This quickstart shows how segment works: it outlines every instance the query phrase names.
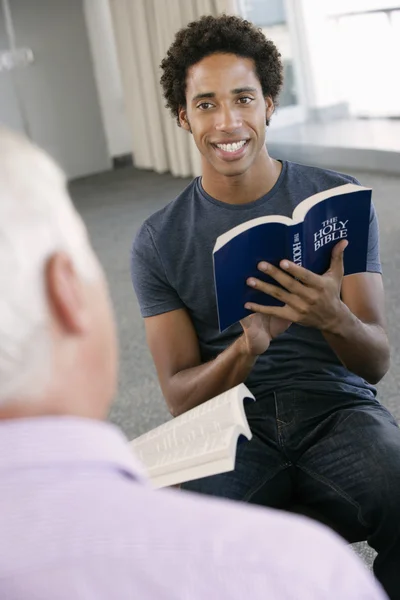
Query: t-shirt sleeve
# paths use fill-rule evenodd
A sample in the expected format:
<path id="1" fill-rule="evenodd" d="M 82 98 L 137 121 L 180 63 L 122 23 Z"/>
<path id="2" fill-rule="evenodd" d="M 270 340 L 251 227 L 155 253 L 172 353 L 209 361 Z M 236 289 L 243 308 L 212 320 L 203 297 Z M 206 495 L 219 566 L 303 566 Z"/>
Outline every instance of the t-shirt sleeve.
<path id="1" fill-rule="evenodd" d="M 176 291 L 169 282 L 165 270 L 159 250 L 156 246 L 152 232 L 149 226 L 145 222 L 139 230 L 132 245 L 131 258 L 131 273 L 132 281 L 138 300 L 142 317 L 148 317 L 183 308 L 184 304 Z"/>
<path id="2" fill-rule="evenodd" d="M 370 222 L 369 233 L 368 245 L 367 260 L 367 272 L 373 272 L 382 273 L 382 268 L 380 258 L 379 226 L 377 217 L 374 205 L 372 203 L 371 206 Z"/>
<path id="3" fill-rule="evenodd" d="M 373 202 L 371 204 L 369 234 L 367 256 L 367 266 L 366 268 L 367 272 L 371 272 L 382 273 L 382 268 L 380 258 L 380 246 L 379 225 L 378 220 Z M 355 178 L 350 176 L 349 180 L 357 185 L 363 185 Z"/>

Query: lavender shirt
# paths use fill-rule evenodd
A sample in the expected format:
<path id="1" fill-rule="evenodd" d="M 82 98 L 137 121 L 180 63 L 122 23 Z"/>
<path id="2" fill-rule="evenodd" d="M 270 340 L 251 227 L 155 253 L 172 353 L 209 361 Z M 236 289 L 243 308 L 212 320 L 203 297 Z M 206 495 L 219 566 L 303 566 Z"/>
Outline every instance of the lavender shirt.
<path id="1" fill-rule="evenodd" d="M 385 594 L 353 553 L 333 534 L 316 524 L 281 512 L 199 497 L 174 490 L 154 492 L 146 482 L 121 433 L 111 425 L 82 419 L 51 417 L 0 422 L 0 600 L 166 600 L 221 600 L 225 599 L 324 600 L 382 600 Z"/>

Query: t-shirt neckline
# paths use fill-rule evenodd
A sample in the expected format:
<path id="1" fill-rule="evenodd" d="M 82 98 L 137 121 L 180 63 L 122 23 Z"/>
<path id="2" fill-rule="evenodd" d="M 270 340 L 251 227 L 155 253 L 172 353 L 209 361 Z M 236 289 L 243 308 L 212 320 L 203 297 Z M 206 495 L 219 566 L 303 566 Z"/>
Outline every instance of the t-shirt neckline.
<path id="1" fill-rule="evenodd" d="M 279 189 L 286 174 L 287 168 L 287 161 L 283 160 L 279 160 L 282 164 L 281 172 L 276 182 L 269 192 L 254 201 L 243 204 L 230 204 L 216 199 L 208 194 L 204 189 L 202 185 L 202 176 L 197 177 L 195 182 L 197 191 L 203 199 L 223 209 L 230 210 L 248 210 L 254 207 L 262 205 L 271 199 Z"/>

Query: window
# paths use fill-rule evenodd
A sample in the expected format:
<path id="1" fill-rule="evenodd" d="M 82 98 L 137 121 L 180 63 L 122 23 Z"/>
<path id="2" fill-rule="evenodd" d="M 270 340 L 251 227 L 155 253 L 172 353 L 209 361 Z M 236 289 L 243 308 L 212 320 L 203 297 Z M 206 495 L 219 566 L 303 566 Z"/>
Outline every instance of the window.
<path id="1" fill-rule="evenodd" d="M 284 71 L 284 83 L 279 102 L 281 108 L 297 105 L 299 102 L 294 73 L 292 45 L 289 29 L 287 21 L 284 0 L 242 0 L 241 5 L 241 11 L 244 17 L 256 25 L 261 28 L 266 37 L 272 40 L 276 45 L 282 56 Z"/>

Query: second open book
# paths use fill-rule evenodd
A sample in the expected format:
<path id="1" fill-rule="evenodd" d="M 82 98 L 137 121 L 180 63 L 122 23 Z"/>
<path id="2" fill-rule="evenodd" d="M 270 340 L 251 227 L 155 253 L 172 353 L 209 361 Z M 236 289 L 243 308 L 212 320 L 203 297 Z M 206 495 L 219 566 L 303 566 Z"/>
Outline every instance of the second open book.
<path id="1" fill-rule="evenodd" d="M 251 439 L 252 435 L 245 415 L 244 402 L 256 400 L 243 383 L 233 388 L 141 436 L 131 442 L 131 448 L 144 466 L 152 483 L 156 487 L 172 486 L 184 482 L 233 470 L 235 466 L 236 448 L 241 439 Z"/>

